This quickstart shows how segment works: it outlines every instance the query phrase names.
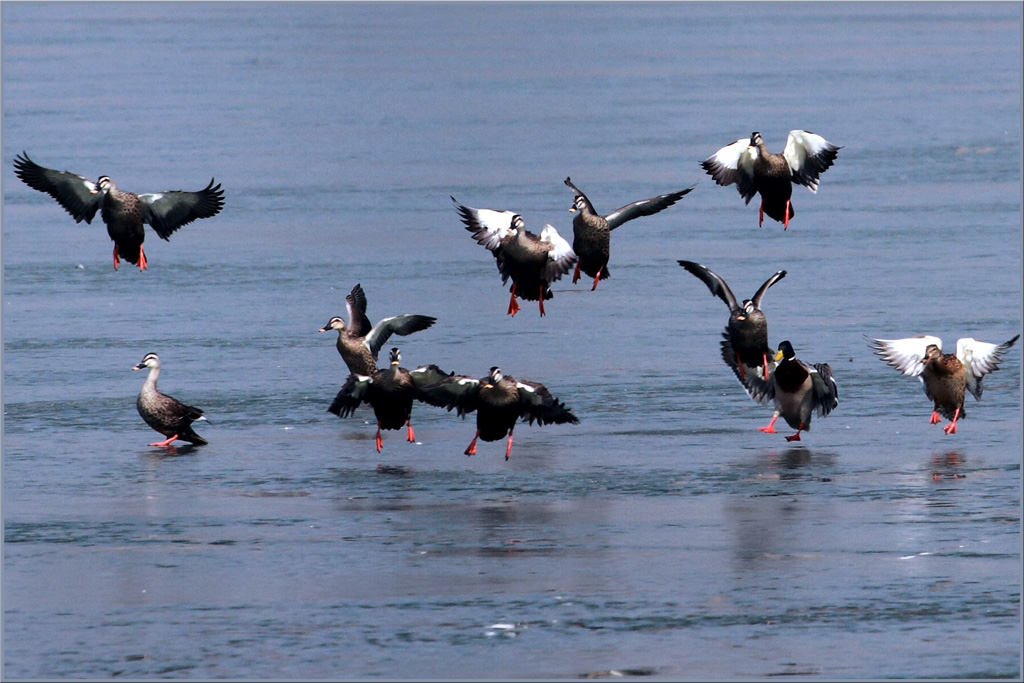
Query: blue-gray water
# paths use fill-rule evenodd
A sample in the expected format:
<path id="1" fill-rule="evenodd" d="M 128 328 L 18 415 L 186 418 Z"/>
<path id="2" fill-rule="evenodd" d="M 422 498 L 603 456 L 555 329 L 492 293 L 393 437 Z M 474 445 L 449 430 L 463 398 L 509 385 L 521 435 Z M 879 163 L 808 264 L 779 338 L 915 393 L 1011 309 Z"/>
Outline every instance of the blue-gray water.
<path id="1" fill-rule="evenodd" d="M 938 334 L 950 349 L 961 335 L 1001 343 L 1021 330 L 1021 4 L 997 4 L 167 4 L 3 4 L 3 678 L 496 678 L 610 676 L 612 670 L 657 678 L 1020 677 L 1021 344 L 1013 349 L 952 436 L 927 422 L 931 407 L 916 379 L 903 377 L 872 355 L 863 338 Z M 368 407 L 341 421 L 325 411 L 346 374 L 332 335 L 317 333 L 357 282 L 366 289 L 371 320 L 406 312 L 437 316 L 434 328 L 394 340 L 407 368 L 426 363 L 477 377 L 494 365 L 519 378 L 542 381 L 581 418 L 579 426 L 519 426 L 510 462 L 500 441 L 463 456 L 475 423 L 421 404 L 414 409 L 417 445 L 390 431 L 378 456 Z M 640 198 L 698 184 L 678 205 L 613 233 L 611 275 L 597 290 L 561 279 L 542 319 L 531 302 L 512 319 L 493 259 L 463 228 L 450 202 L 520 211 L 536 232 L 548 221 L 570 236 L 568 175 L 604 212 Z M 719 272 L 743 299 L 779 268 L 789 272 L 763 299 L 773 344 L 788 338 L 806 361 L 831 363 L 840 388 L 839 407 L 795 444 L 758 431 L 772 411 L 749 400 L 717 353 L 728 310 L 675 260 L 694 259 Z M 227 191 L 222 214 L 184 227 L 164 243 L 147 229 L 148 270 L 114 269 L 103 223 L 76 225 L 53 200 L 17 181 L 10 164 L 23 149 L 38 163 L 93 178 L 107 173 L 125 190 L 201 189 L 214 176 Z M 815 195 L 797 186 L 788 232 L 702 173 L 698 161 L 756 129 L 777 152 L 790 129 L 807 128 L 844 147 Z M 129 369 L 151 350 L 162 358 L 161 390 L 206 410 L 208 446 L 165 453 L 133 407 L 143 376 Z"/>

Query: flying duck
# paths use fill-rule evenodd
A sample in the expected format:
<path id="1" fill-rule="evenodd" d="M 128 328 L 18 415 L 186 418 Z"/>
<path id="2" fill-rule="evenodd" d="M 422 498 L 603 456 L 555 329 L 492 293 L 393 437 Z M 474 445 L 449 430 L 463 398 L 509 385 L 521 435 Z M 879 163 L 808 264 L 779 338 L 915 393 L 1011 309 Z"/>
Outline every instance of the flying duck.
<path id="1" fill-rule="evenodd" d="M 346 297 L 346 303 L 349 320 L 348 324 L 339 316 L 332 317 L 320 331 L 337 330 L 339 334 L 336 345 L 350 372 L 368 376 L 373 374 L 377 369 L 376 363 L 380 350 L 393 333 L 402 337 L 428 328 L 436 322 L 436 318 L 417 314 L 408 314 L 384 318 L 372 327 L 366 315 L 367 300 L 361 285 L 357 284 Z"/>
<path id="2" fill-rule="evenodd" d="M 573 278 L 574 285 L 580 278 L 580 271 L 594 278 L 592 291 L 596 290 L 599 281 L 611 276 L 607 266 L 610 256 L 610 231 L 637 217 L 653 215 L 674 204 L 687 194 L 693 190 L 695 186 L 671 193 L 633 202 L 603 216 L 596 211 L 587 196 L 574 185 L 568 176 L 563 183 L 573 191 L 575 196 L 570 212 L 574 212 L 573 224 L 574 238 L 572 248 L 578 257 Z"/>
<path id="3" fill-rule="evenodd" d="M 401 357 L 399 349 L 393 348 L 390 353 L 390 367 L 375 371 L 369 376 L 356 373 L 351 373 L 327 411 L 342 418 L 350 416 L 361 403 L 370 404 L 377 419 L 377 430 L 375 440 L 377 452 L 382 450 L 381 429 L 398 430 L 405 425 L 407 432 L 407 441 L 415 442 L 414 430 L 411 425 L 411 414 L 414 400 L 423 400 L 422 387 L 436 383 L 452 375 L 432 364 L 410 371 L 400 367 Z"/>
<path id="4" fill-rule="evenodd" d="M 942 342 L 939 337 L 920 335 L 914 337 L 894 340 L 868 338 L 870 346 L 881 359 L 905 375 L 916 376 L 921 380 L 926 396 L 935 403 L 929 424 L 938 424 L 942 416 L 951 422 L 943 428 L 946 434 L 955 434 L 957 421 L 965 417 L 965 389 L 980 401 L 983 389 L 982 383 L 984 376 L 997 370 L 1003 354 L 1018 340 L 1019 334 L 1002 344 L 992 344 L 969 338 L 958 338 L 955 353 L 942 353 Z"/>
<path id="5" fill-rule="evenodd" d="M 156 387 L 161 367 L 160 361 L 156 353 L 147 353 L 140 363 L 132 367 L 133 371 L 149 367 L 149 373 L 138 396 L 136 406 L 139 414 L 150 427 L 168 438 L 163 441 L 149 443 L 150 446 L 170 447 L 172 442 L 179 439 L 198 445 L 206 445 L 207 441 L 194 432 L 191 425 L 195 421 L 206 419 L 201 409 L 184 404 L 172 397 L 159 392 Z"/>
<path id="6" fill-rule="evenodd" d="M 513 377 L 504 375 L 499 367 L 492 367 L 487 377 L 476 379 L 466 376 L 450 376 L 435 385 L 424 387 L 427 402 L 450 410 L 454 407 L 461 418 L 467 413 L 477 410 L 476 433 L 464 453 L 470 456 L 475 454 L 478 439 L 488 442 L 499 440 L 508 435 L 504 459 L 509 460 L 512 448 L 514 426 L 521 417 L 531 424 L 536 420 L 538 425 L 578 423 L 578 418 L 562 403 L 553 396 L 543 384 L 529 381 L 518 381 Z"/>
<path id="7" fill-rule="evenodd" d="M 471 208 L 460 204 L 451 196 L 467 230 L 471 232 L 478 243 L 484 246 L 493 253 L 504 285 L 511 277 L 510 300 L 507 314 L 514 316 L 520 309 L 516 297 L 530 301 L 539 300 L 540 315 L 545 316 L 544 300 L 554 298 L 549 285 L 568 272 L 577 261 L 577 257 L 567 241 L 561 237 L 553 226 L 546 224 L 539 237 L 526 229 L 522 217 L 514 212 Z"/>
<path id="8" fill-rule="evenodd" d="M 798 430 L 795 434 L 785 437 L 787 441 L 800 441 L 800 431 L 809 431 L 812 416 L 816 410 L 821 417 L 826 417 L 838 404 L 838 389 L 829 365 L 825 363 L 810 365 L 796 358 L 795 351 L 789 341 L 782 341 L 774 358 L 776 365 L 767 382 L 756 374 L 748 375 L 747 382 L 748 392 L 754 400 L 760 403 L 774 401 L 774 413 L 769 425 L 757 429 L 766 433 L 775 433 L 774 423 L 781 415 L 790 427 Z"/>
<path id="9" fill-rule="evenodd" d="M 14 160 L 15 174 L 31 188 L 49 194 L 78 222 L 90 223 L 98 209 L 114 244 L 113 263 L 116 271 L 121 257 L 139 267 L 140 271 L 147 269 L 147 260 L 142 246 L 145 238 L 144 224 L 149 224 L 161 239 L 169 240 L 169 236 L 179 228 L 197 219 L 209 218 L 219 213 L 225 197 L 219 183 L 215 187 L 213 178 L 207 187 L 196 192 L 166 191 L 158 193 L 140 194 L 119 190 L 110 177 L 103 175 L 94 183 L 81 176 L 68 172 L 45 168 L 34 163 L 24 152 Z"/>
<path id="10" fill-rule="evenodd" d="M 793 183 L 804 185 L 816 194 L 820 175 L 832 165 L 840 147 L 809 131 L 795 130 L 789 132 L 786 146 L 782 154 L 769 153 L 759 132 L 753 132 L 749 139 L 741 139 L 720 149 L 700 164 L 718 185 L 727 186 L 735 183 L 740 194 L 748 205 L 755 194 L 760 193 L 759 226 L 763 225 L 764 214 L 784 224 L 784 229 L 788 229 L 788 221 L 796 214 L 791 201 Z"/>
<path id="11" fill-rule="evenodd" d="M 768 343 L 767 320 L 760 308 L 761 299 L 769 288 L 787 275 L 785 270 L 777 271 L 763 283 L 751 299 L 744 300 L 741 307 L 727 284 L 719 275 L 702 265 L 691 261 L 679 260 L 679 264 L 706 284 L 712 295 L 721 298 L 729 308 L 730 314 L 721 344 L 723 360 L 735 373 L 741 384 L 746 385 L 746 375 L 761 373 L 761 378 L 767 381 L 774 366 L 774 359 L 769 365 L 769 356 L 775 355 Z"/>

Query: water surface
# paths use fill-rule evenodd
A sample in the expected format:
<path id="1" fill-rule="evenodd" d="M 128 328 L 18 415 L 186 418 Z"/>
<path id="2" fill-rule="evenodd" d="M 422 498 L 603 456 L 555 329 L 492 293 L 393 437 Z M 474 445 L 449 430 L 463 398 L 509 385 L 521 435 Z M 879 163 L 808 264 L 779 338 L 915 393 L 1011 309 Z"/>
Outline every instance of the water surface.
<path id="1" fill-rule="evenodd" d="M 620 673 L 664 679 L 1020 677 L 1021 381 L 1017 346 L 951 437 L 927 422 L 931 408 L 916 379 L 902 377 L 871 354 L 863 336 L 1009 339 L 1021 329 L 1021 6 L 1015 3 L 813 4 L 166 4 L 8 3 L 3 5 L 4 678 L 572 678 Z M 497 442 L 464 457 L 475 423 L 421 404 L 414 409 L 417 444 L 389 431 L 377 455 L 369 408 L 343 421 L 325 412 L 346 374 L 331 335 L 317 333 L 357 282 L 366 290 L 371 320 L 409 311 L 438 317 L 434 328 L 395 341 L 408 368 L 425 363 L 477 377 L 494 365 L 519 378 L 542 381 L 581 418 L 580 425 L 517 427 L 511 460 Z M 531 230 L 549 223 L 571 235 L 569 175 L 601 210 L 697 184 L 677 206 L 614 232 L 610 277 L 597 290 L 562 279 L 543 319 L 531 303 L 512 319 L 493 259 L 463 228 L 450 202 L 521 212 Z M 745 299 L 776 269 L 789 272 L 763 299 L 773 343 L 789 338 L 802 359 L 832 364 L 841 404 L 797 443 L 758 432 L 772 411 L 749 400 L 717 354 L 727 308 L 676 260 L 696 260 L 714 269 Z M 225 211 L 160 240 L 148 232 L 149 271 L 113 267 L 103 224 L 77 225 L 52 200 L 17 181 L 10 164 L 23 149 L 38 163 L 143 192 L 202 188 L 212 175 L 226 188 Z M 786 231 L 704 174 L 698 160 L 757 129 L 776 152 L 791 128 L 809 129 L 844 147 L 815 194 L 795 188 L 796 215 Z M 207 410 L 206 447 L 161 450 L 133 407 L 143 377 L 129 369 L 151 350 L 162 358 L 161 390 Z"/>

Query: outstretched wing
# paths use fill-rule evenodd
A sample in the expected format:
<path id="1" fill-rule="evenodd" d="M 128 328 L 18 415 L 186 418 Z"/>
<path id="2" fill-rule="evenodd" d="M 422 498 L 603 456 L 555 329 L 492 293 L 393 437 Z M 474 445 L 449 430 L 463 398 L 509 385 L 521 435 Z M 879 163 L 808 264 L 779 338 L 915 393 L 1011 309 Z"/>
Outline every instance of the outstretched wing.
<path id="1" fill-rule="evenodd" d="M 519 396 L 520 416 L 531 424 L 535 421 L 540 425 L 551 424 L 578 424 L 579 420 L 563 403 L 553 397 L 546 387 L 542 384 L 529 381 L 515 381 Z"/>
<path id="2" fill-rule="evenodd" d="M 95 184 L 83 177 L 66 171 L 58 171 L 40 166 L 34 162 L 24 152 L 14 158 L 14 167 L 16 175 L 31 188 L 48 194 L 78 222 L 84 221 L 90 223 L 101 204 L 103 196 Z"/>
<path id="3" fill-rule="evenodd" d="M 368 335 L 371 331 L 371 324 L 366 315 L 367 302 L 365 294 L 359 283 L 357 283 L 346 297 L 346 306 L 348 313 L 348 330 L 351 335 L 359 337 Z M 376 351 L 373 356 L 376 358 Z"/>
<path id="4" fill-rule="evenodd" d="M 479 391 L 481 380 L 465 376 L 457 376 L 453 374 L 445 377 L 439 381 L 419 386 L 420 394 L 417 398 L 426 403 L 451 410 L 455 408 L 460 417 L 477 409 Z"/>
<path id="5" fill-rule="evenodd" d="M 613 230 L 625 223 L 639 217 L 653 215 L 674 204 L 694 189 L 695 185 L 688 188 L 675 192 L 661 195 L 633 202 L 617 209 L 605 217 L 609 225 L 609 230 Z"/>
<path id="6" fill-rule="evenodd" d="M 1003 344 L 995 344 L 983 342 L 970 338 L 962 338 L 957 341 L 957 357 L 965 367 L 965 373 L 966 387 L 979 401 L 983 391 L 982 383 L 984 376 L 998 369 L 998 365 L 1002 360 L 1002 356 L 1019 338 L 1019 334 Z"/>
<path id="7" fill-rule="evenodd" d="M 223 207 L 224 195 L 219 183 L 215 185 L 212 178 L 207 187 L 197 192 L 169 191 L 139 195 L 143 213 L 143 221 L 151 226 L 160 237 L 167 240 L 171 234 L 179 228 L 195 220 L 215 216 Z"/>
<path id="8" fill-rule="evenodd" d="M 373 379 L 369 376 L 354 374 L 349 375 L 345 382 L 328 409 L 329 412 L 343 418 L 351 415 L 366 398 Z"/>
<path id="9" fill-rule="evenodd" d="M 561 237 L 554 227 L 548 223 L 541 232 L 539 241 L 552 245 L 547 255 L 547 260 L 543 276 L 546 281 L 550 283 L 558 280 L 574 266 L 578 259 L 568 241 Z"/>
<path id="10" fill-rule="evenodd" d="M 579 197 L 584 201 L 589 212 L 595 214 L 597 213 L 589 199 L 589 198 L 572 183 L 570 177 L 568 177 L 564 180 L 564 184 L 568 187 L 573 190 L 574 194 Z"/>
<path id="11" fill-rule="evenodd" d="M 934 344 L 941 350 L 942 343 L 940 338 L 927 335 L 919 335 L 911 338 L 895 339 L 878 339 L 868 338 L 870 348 L 888 364 L 908 376 L 920 376 L 924 368 L 925 352 L 928 346 Z"/>
<path id="12" fill-rule="evenodd" d="M 826 171 L 833 163 L 840 147 L 830 143 L 822 137 L 808 131 L 800 130 L 794 130 L 789 133 L 783 155 L 790 167 L 792 174 L 792 182 L 808 187 L 812 192 L 816 194 L 820 174 Z"/>
<path id="13" fill-rule="evenodd" d="M 767 290 L 778 281 L 785 277 L 788 271 L 782 270 L 776 272 L 765 281 L 752 298 L 751 301 L 756 308 L 760 308 L 760 302 Z"/>
<path id="14" fill-rule="evenodd" d="M 812 388 L 814 399 L 814 406 L 820 416 L 825 418 L 838 404 L 838 388 L 828 363 L 815 363 L 813 367 L 803 364 L 807 367 L 812 383 Z"/>
<path id="15" fill-rule="evenodd" d="M 454 377 L 454 373 L 448 373 L 444 371 L 435 364 L 428 364 L 409 371 L 409 375 L 416 390 L 415 399 L 434 405 L 439 405 L 437 399 L 428 395 L 428 393 L 424 390 L 428 387 L 432 387 L 443 381 Z"/>
<path id="16" fill-rule="evenodd" d="M 724 280 L 715 273 L 706 267 L 695 262 L 683 260 L 678 260 L 679 265 L 700 279 L 709 289 L 712 295 L 716 296 L 722 299 L 729 308 L 731 312 L 739 310 L 738 303 L 734 295 Z"/>
<path id="17" fill-rule="evenodd" d="M 509 235 L 518 215 L 511 211 L 501 211 L 489 209 L 477 209 L 459 204 L 454 197 L 450 197 L 455 204 L 462 221 L 467 229 L 472 233 L 477 242 L 493 252 L 500 248 L 502 239 Z"/>
<path id="18" fill-rule="evenodd" d="M 751 147 L 749 139 L 741 139 L 722 148 L 701 163 L 702 168 L 720 185 L 725 186 L 736 183 L 739 192 L 748 204 L 756 193 L 754 183 L 753 166 L 755 157 L 749 149 L 757 149 Z"/>
<path id="19" fill-rule="evenodd" d="M 402 337 L 428 328 L 436 322 L 436 318 L 417 314 L 406 314 L 398 316 L 388 317 L 380 320 L 366 336 L 364 342 L 370 350 L 375 360 L 380 350 L 393 333 Z"/>

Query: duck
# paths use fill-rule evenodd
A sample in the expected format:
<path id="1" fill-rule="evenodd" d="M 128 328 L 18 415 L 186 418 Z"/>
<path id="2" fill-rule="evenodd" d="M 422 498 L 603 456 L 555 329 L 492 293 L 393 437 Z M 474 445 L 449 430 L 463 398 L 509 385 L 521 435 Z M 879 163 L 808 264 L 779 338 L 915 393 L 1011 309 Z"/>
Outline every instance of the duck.
<path id="1" fill-rule="evenodd" d="M 101 175 L 95 183 L 78 174 L 46 168 L 35 163 L 23 152 L 14 159 L 15 174 L 31 188 L 49 194 L 78 222 L 84 221 L 90 225 L 98 209 L 114 244 L 113 265 L 116 271 L 122 258 L 144 271 L 148 263 L 143 247 L 145 236 L 144 224 L 150 225 L 159 237 L 167 241 L 172 233 L 195 220 L 213 217 L 221 211 L 224 201 L 224 192 L 213 178 L 206 187 L 196 192 L 175 191 L 141 194 L 120 190 L 109 176 Z"/>
<path id="2" fill-rule="evenodd" d="M 357 283 L 346 297 L 346 304 L 348 315 L 348 324 L 339 316 L 331 317 L 325 326 L 319 329 L 321 333 L 336 329 L 339 334 L 336 344 L 338 351 L 351 373 L 369 376 L 376 372 L 379 352 L 393 334 L 404 336 L 430 328 L 436 321 L 435 317 L 416 314 L 407 314 L 383 318 L 373 327 L 366 315 L 367 300 L 361 284 Z"/>
<path id="3" fill-rule="evenodd" d="M 196 433 L 191 426 L 193 422 L 206 419 L 203 410 L 183 403 L 176 399 L 157 390 L 157 382 L 161 368 L 160 360 L 157 354 L 152 352 L 146 354 L 138 364 L 132 367 L 133 370 L 149 369 L 148 375 L 138 395 L 136 405 L 138 413 L 151 428 L 167 437 L 164 441 L 152 442 L 148 445 L 170 448 L 172 443 L 179 439 L 197 445 L 205 445 L 209 442 Z"/>
<path id="4" fill-rule="evenodd" d="M 682 190 L 636 201 L 621 207 L 606 215 L 599 214 L 585 194 L 572 183 L 570 177 L 566 177 L 563 183 L 574 192 L 574 200 L 570 212 L 575 213 L 573 220 L 574 239 L 572 245 L 573 252 L 578 256 L 572 281 L 575 285 L 580 280 L 580 271 L 594 278 L 591 291 L 596 290 L 599 281 L 610 277 L 608 266 L 610 255 L 610 232 L 625 223 L 636 218 L 655 214 L 671 206 L 693 190 L 695 185 Z"/>
<path id="5" fill-rule="evenodd" d="M 761 133 L 754 131 L 749 139 L 740 139 L 722 148 L 699 164 L 721 186 L 736 184 L 740 194 L 748 205 L 755 194 L 760 194 L 759 226 L 763 226 L 764 214 L 784 224 L 784 231 L 795 214 L 791 199 L 793 183 L 803 185 L 816 195 L 820 175 L 833 165 L 841 146 L 834 145 L 821 136 L 805 130 L 791 130 L 786 145 L 781 155 L 768 152 Z"/>
<path id="6" fill-rule="evenodd" d="M 381 452 L 383 444 L 381 430 L 398 430 L 406 426 L 408 442 L 415 443 L 415 433 L 410 421 L 414 400 L 423 400 L 422 387 L 437 383 L 454 373 L 446 373 L 434 364 L 419 367 L 411 371 L 401 367 L 401 354 L 398 348 L 392 348 L 389 357 L 390 365 L 369 375 L 354 373 L 350 374 L 327 411 L 343 419 L 352 414 L 359 405 L 366 403 L 372 407 L 377 421 L 375 441 L 377 453 Z"/>
<path id="7" fill-rule="evenodd" d="M 509 460 L 512 451 L 514 427 L 520 418 L 532 424 L 535 420 L 538 425 L 555 424 L 578 424 L 578 418 L 542 384 L 534 381 L 518 380 L 511 376 L 503 374 L 499 367 L 493 366 L 486 377 L 475 379 L 471 377 L 455 375 L 445 378 L 438 383 L 424 387 L 425 401 L 434 405 L 444 407 L 450 411 L 454 408 L 459 416 L 464 418 L 467 413 L 476 411 L 476 433 L 463 454 L 471 456 L 477 453 L 477 439 L 487 442 L 497 441 L 507 436 L 505 460 Z"/>
<path id="8" fill-rule="evenodd" d="M 455 198 L 451 197 L 466 228 L 478 242 L 492 252 L 504 285 L 511 279 L 510 300 L 507 315 L 514 316 L 520 309 L 517 298 L 529 301 L 538 300 L 540 317 L 546 316 L 544 302 L 554 297 L 549 285 L 570 271 L 578 259 L 569 244 L 552 225 L 546 224 L 539 236 L 527 230 L 521 215 L 511 211 L 473 208 L 459 204 Z"/>
<path id="9" fill-rule="evenodd" d="M 997 369 L 1005 353 L 1019 338 L 1019 334 L 1001 344 L 989 343 L 966 337 L 957 340 L 955 353 L 942 353 L 942 339 L 931 335 L 921 335 L 899 339 L 876 339 L 868 337 L 869 347 L 886 363 L 908 376 L 917 376 L 922 383 L 926 396 L 934 403 L 929 424 L 937 424 L 944 418 L 950 421 L 943 429 L 946 435 L 957 433 L 957 421 L 965 417 L 965 393 L 970 392 L 977 400 L 981 400 L 984 377 Z"/>
<path id="10" fill-rule="evenodd" d="M 751 299 L 746 299 L 740 305 L 725 280 L 705 266 L 692 261 L 678 260 L 678 264 L 705 283 L 712 295 L 721 298 L 729 308 L 730 314 L 721 344 L 723 360 L 732 370 L 742 385 L 746 386 L 747 374 L 760 373 L 763 380 L 768 381 L 775 360 L 769 361 L 769 357 L 774 355 L 774 350 L 768 345 L 768 330 L 767 319 L 760 307 L 761 300 L 769 288 L 786 276 L 787 270 L 778 270 L 762 284 Z"/>
<path id="11" fill-rule="evenodd" d="M 797 358 L 791 342 L 787 340 L 780 344 L 774 358 L 776 364 L 767 382 L 756 374 L 747 375 L 748 391 L 753 399 L 760 403 L 774 402 L 774 413 L 769 425 L 757 428 L 764 433 L 775 433 L 774 424 L 781 415 L 796 433 L 785 438 L 789 442 L 801 440 L 800 432 L 809 431 L 812 417 L 816 411 L 823 418 L 838 406 L 838 387 L 828 363 L 808 364 Z"/>

